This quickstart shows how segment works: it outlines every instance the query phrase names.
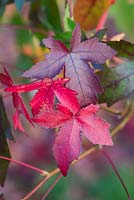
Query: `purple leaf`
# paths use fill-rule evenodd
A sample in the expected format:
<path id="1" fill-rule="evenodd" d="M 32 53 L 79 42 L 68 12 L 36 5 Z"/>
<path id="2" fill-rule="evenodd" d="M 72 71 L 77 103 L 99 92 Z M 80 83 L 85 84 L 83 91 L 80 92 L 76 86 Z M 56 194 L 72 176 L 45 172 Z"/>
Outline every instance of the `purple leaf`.
<path id="1" fill-rule="evenodd" d="M 42 61 L 33 66 L 32 68 L 24 73 L 23 76 L 28 77 L 41 79 L 45 77 L 53 77 L 60 72 L 63 67 L 65 67 L 65 76 L 71 79 L 71 81 L 68 86 L 73 89 L 79 94 L 78 99 L 82 107 L 90 103 L 96 103 L 96 95 L 102 91 L 100 84 L 94 72 L 89 67 L 88 62 L 94 62 L 99 64 L 104 63 L 108 59 L 114 56 L 116 52 L 104 43 L 99 42 L 97 38 L 90 39 L 80 43 L 80 39 L 81 35 L 80 27 L 78 24 L 74 30 L 72 35 L 71 46 L 70 51 L 65 47 L 63 43 L 52 38 L 44 39 L 43 41 L 46 46 L 51 49 L 51 53 L 47 55 L 45 61 Z"/>

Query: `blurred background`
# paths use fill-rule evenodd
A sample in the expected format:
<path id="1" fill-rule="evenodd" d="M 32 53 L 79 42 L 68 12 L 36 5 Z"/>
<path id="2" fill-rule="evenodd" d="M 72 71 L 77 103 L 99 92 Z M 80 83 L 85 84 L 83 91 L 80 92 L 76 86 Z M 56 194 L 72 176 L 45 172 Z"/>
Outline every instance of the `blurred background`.
<path id="1" fill-rule="evenodd" d="M 6 0 L 0 0 L 0 66 L 5 65 L 7 69 L 13 78 L 16 84 L 20 84 L 29 82 L 29 80 L 19 77 L 23 72 L 28 69 L 37 62 L 44 59 L 44 54 L 48 52 L 41 44 L 41 40 L 48 36 L 62 33 L 63 29 L 63 18 L 65 11 L 65 0 L 51 0 L 27 1 L 20 8 L 21 4 Z M 125 193 L 119 181 L 106 158 L 101 152 L 95 152 L 74 166 L 71 167 L 67 177 L 61 179 L 46 199 L 50 200 L 115 200 L 126 200 L 127 198 Z M 14 130 L 12 120 L 13 108 L 11 98 L 10 96 L 5 95 L 4 102 L 8 118 L 10 122 L 13 135 L 15 139 L 15 142 L 9 141 L 8 142 L 12 158 L 22 161 L 49 171 L 56 168 L 56 163 L 53 157 L 52 151 L 52 147 L 54 139 L 54 135 L 53 130 L 49 130 L 36 126 L 32 127 L 22 118 L 23 124 L 26 132 L 22 133 L 20 131 Z M 108 147 L 104 149 L 109 155 L 115 164 L 131 195 L 134 199 L 134 124 L 134 119 L 131 119 L 124 129 L 116 136 L 114 138 L 114 147 Z M 16 164 L 10 162 L 4 186 L 0 188 L 1 199 L 10 200 L 19 200 L 33 188 L 39 181 L 42 177 L 37 173 Z M 110 38 L 120 33 L 125 33 L 125 39 L 131 42 L 134 42 L 134 0 L 117 0 L 109 9 L 105 26 L 108 30 L 107 35 Z M 40 200 L 49 186 L 51 185 L 54 179 L 50 179 L 30 200 Z M 117 116 L 104 112 L 103 115 L 106 119 L 114 125 L 116 123 L 120 120 Z M 82 151 L 87 149 L 92 145 L 83 138 L 83 144 Z M 23 96 L 28 107 L 28 102 L 33 94 L 31 93 Z M 115 105 L 117 109 L 119 104 Z"/>

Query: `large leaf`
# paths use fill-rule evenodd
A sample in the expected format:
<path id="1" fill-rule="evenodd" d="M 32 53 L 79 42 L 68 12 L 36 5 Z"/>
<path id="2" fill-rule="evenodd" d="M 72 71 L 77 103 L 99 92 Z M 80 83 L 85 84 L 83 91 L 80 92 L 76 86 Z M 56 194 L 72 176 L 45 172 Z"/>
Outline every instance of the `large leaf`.
<path id="1" fill-rule="evenodd" d="M 59 105 L 57 111 L 51 113 L 46 112 L 42 115 L 40 115 L 33 119 L 35 122 L 48 128 L 49 127 L 53 128 L 57 127 L 61 127 L 58 133 L 57 134 L 53 149 L 55 158 L 61 171 L 64 176 L 66 176 L 68 169 L 70 164 L 73 160 L 78 158 L 80 150 L 80 134 L 82 131 L 84 135 L 94 144 L 109 145 L 113 145 L 109 130 L 110 125 L 107 122 L 100 118 L 96 116 L 96 114 L 100 106 L 92 104 L 80 110 L 75 113 L 73 113 L 65 107 L 61 105 Z M 53 117 L 56 116 L 55 118 Z"/>
<path id="2" fill-rule="evenodd" d="M 105 70 L 99 72 L 98 75 L 100 79 L 102 85 L 104 89 L 104 93 L 99 97 L 99 103 L 101 103 L 106 102 L 108 106 L 110 106 L 115 103 L 117 102 L 117 101 L 129 96 L 130 95 L 134 92 L 134 62 L 127 62 L 125 63 L 120 65 L 114 68 L 108 69 L 110 68 L 105 68 Z"/>
<path id="3" fill-rule="evenodd" d="M 79 23 L 84 30 L 88 30 L 96 28 L 97 24 L 98 24 L 100 19 L 107 11 L 110 6 L 114 1 L 112 0 L 81 0 L 77 0 L 74 7 L 74 17 L 75 21 Z"/>
<path id="4" fill-rule="evenodd" d="M 51 49 L 51 53 L 47 55 L 45 61 L 40 62 L 35 65 L 29 70 L 24 73 L 23 76 L 28 77 L 41 79 L 45 77 L 53 77 L 59 73 L 65 65 L 65 76 L 71 79 L 67 85 L 67 86 L 78 93 L 78 99 L 82 107 L 91 103 L 96 103 L 97 99 L 97 94 L 102 92 L 102 90 L 99 81 L 94 72 L 88 65 L 88 61 L 100 64 L 105 62 L 108 58 L 112 58 L 116 52 L 106 45 L 106 44 L 99 42 L 97 38 L 94 38 L 81 42 L 81 33 L 79 25 L 77 25 L 72 35 L 70 49 L 68 50 L 62 42 L 52 38 L 44 39 L 43 41 L 46 46 Z"/>
<path id="5" fill-rule="evenodd" d="M 7 116 L 5 110 L 1 94 L 0 97 L 0 154 L 1 156 L 10 157 L 10 154 L 8 145 L 7 140 L 6 138 L 13 139 L 11 132 L 11 130 Z M 4 186 L 4 184 L 6 177 L 8 167 L 9 163 L 10 162 L 0 159 L 0 182 L 1 186 Z"/>
<path id="6" fill-rule="evenodd" d="M 119 41 L 108 41 L 107 44 L 111 47 L 117 51 L 117 56 L 123 57 L 131 59 L 134 59 L 134 44 L 131 43 L 127 41 L 121 40 Z"/>

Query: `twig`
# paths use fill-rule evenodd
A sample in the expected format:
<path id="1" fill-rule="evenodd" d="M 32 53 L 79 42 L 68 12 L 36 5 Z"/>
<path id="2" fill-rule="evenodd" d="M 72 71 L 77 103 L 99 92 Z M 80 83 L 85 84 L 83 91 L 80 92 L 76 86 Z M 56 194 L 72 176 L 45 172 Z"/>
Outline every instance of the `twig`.
<path id="1" fill-rule="evenodd" d="M 49 173 L 46 177 L 41 179 L 41 180 L 33 189 L 33 190 L 24 197 L 23 196 L 22 200 L 28 200 L 41 186 L 49 179 L 53 176 L 59 173 L 60 172 L 59 168 L 57 168 L 55 169 L 50 172 Z M 78 160 L 73 161 L 71 165 L 74 165 L 75 164 L 84 158 L 88 155 L 94 152 L 97 148 L 97 146 L 95 147 L 93 147 L 88 150 L 82 154 L 80 156 L 78 159 Z"/>
<path id="2" fill-rule="evenodd" d="M 14 159 L 3 156 L 0 155 L 0 159 L 1 159 L 13 162 L 22 166 L 26 167 L 35 171 L 41 174 L 46 176 L 47 174 L 48 176 L 48 172 L 40 169 L 38 168 L 25 163 Z"/>
<path id="3" fill-rule="evenodd" d="M 54 187 L 59 181 L 62 177 L 62 174 L 60 174 L 55 180 L 51 186 L 50 186 L 45 194 L 42 199 L 43 200 L 45 200 L 50 192 L 51 192 Z"/>
<path id="4" fill-rule="evenodd" d="M 115 165 L 112 160 L 107 153 L 103 150 L 102 151 L 103 153 L 105 157 L 106 157 L 114 171 L 118 178 L 121 184 L 124 189 L 124 191 L 125 191 L 128 198 L 128 200 L 130 200 L 130 195 L 126 186 L 119 173 L 115 166 Z"/>
<path id="5" fill-rule="evenodd" d="M 117 115 L 121 115 L 122 112 L 118 110 L 115 110 L 115 109 L 104 106 L 100 106 L 101 109 L 107 112 Z"/>
<path id="6" fill-rule="evenodd" d="M 118 125 L 111 130 L 111 135 L 113 136 L 117 134 L 120 130 L 122 130 L 129 121 L 133 114 L 134 108 L 133 104 L 132 106 L 130 106 L 128 113 L 126 115 L 121 121 Z"/>

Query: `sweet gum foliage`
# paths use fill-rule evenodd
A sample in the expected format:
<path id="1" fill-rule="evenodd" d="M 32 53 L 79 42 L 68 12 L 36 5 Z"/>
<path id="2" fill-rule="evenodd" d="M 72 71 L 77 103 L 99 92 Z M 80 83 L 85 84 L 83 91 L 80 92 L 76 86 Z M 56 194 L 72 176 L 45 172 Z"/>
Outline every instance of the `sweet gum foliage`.
<path id="1" fill-rule="evenodd" d="M 21 77 L 31 78 L 28 84 L 15 84 L 8 71 L 5 65 L 0 75 L 0 81 L 5 92 L 12 96 L 13 104 L 15 111 L 12 117 L 14 128 L 24 132 L 25 130 L 21 122 L 20 115 L 22 114 L 31 125 L 37 124 L 46 128 L 54 128 L 56 133 L 55 140 L 53 146 L 53 154 L 62 174 L 66 176 L 71 163 L 78 158 L 81 151 L 81 138 L 83 134 L 91 143 L 99 145 L 114 145 L 110 133 L 110 124 L 104 119 L 97 115 L 101 103 L 105 103 L 110 106 L 122 99 L 132 99 L 134 88 L 133 84 L 134 78 L 134 44 L 126 41 L 121 38 L 116 41 L 104 39 L 107 33 L 106 29 L 101 29 L 105 21 L 108 9 L 116 1 L 105 0 L 100 2 L 99 0 L 93 1 L 86 1 L 77 0 L 74 6 L 72 1 L 68 1 L 69 10 L 67 6 L 64 21 L 64 31 L 62 26 L 56 1 L 52 1 L 50 6 L 50 1 L 44 1 L 43 8 L 46 6 L 51 10 L 53 5 L 55 11 L 52 15 L 46 12 L 43 16 L 47 22 L 42 23 L 34 13 L 36 10 L 36 15 L 42 8 L 42 2 L 33 2 L 31 6 L 30 16 L 33 21 L 46 30 L 52 31 L 40 42 L 48 51 L 43 60 L 36 63 L 24 72 Z M 5 132 L 10 129 L 3 102 L 1 104 L 4 112 L 2 120 L 6 120 L 6 127 L 0 127 L 5 136 L 1 139 L 7 150 L 2 152 L 4 156 L 9 156 L 9 150 L 5 138 L 14 139 L 10 130 L 6 136 Z M 28 111 L 22 98 L 21 93 L 29 92 L 37 90 L 29 102 L 31 112 Z M 115 58 L 120 58 L 125 57 L 128 61 L 121 64 L 115 64 Z M 99 31 L 92 35 L 92 37 L 87 37 L 86 31 L 94 28 Z M 24 1 L 15 1 L 18 10 L 21 11 Z M 4 183 L 6 173 L 5 171 L 0 184 Z M 84 10 L 81 14 L 81 2 Z M 74 10 L 74 21 L 71 17 Z M 110 67 L 113 61 L 115 67 Z M 92 20 L 96 12 L 96 19 Z M 2 168 L 6 171 L 7 167 Z M 3 6 L 6 6 L 6 2 Z M 83 18 L 83 12 L 85 19 Z M 54 35 L 53 37 L 48 35 Z M 91 11 L 89 12 L 89 7 Z"/>

